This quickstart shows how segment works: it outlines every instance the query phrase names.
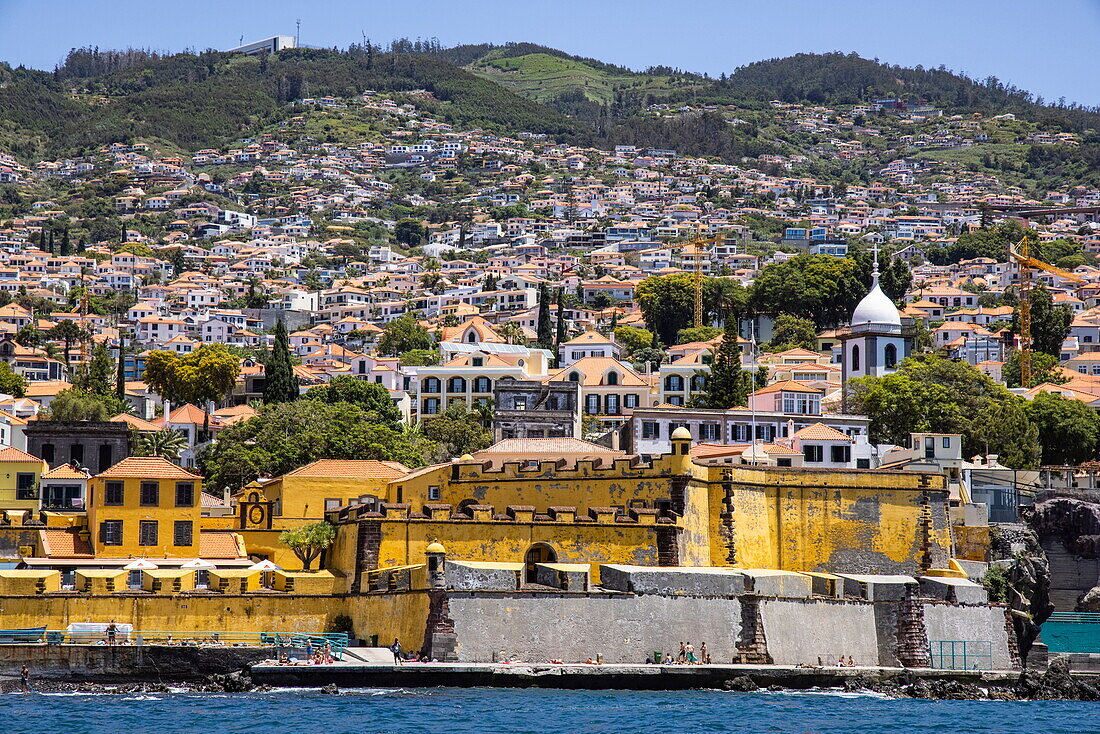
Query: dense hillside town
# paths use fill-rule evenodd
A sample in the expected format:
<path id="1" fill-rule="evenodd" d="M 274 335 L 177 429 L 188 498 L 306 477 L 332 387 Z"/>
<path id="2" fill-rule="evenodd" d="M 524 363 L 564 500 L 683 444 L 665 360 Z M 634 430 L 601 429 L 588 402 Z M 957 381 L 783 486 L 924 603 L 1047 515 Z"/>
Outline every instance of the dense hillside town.
<path id="1" fill-rule="evenodd" d="M 157 593 L 232 594 L 229 614 L 243 613 L 253 591 L 307 595 L 301 624 L 326 627 L 387 639 L 414 626 L 427 657 L 465 661 L 489 654 L 471 641 L 462 653 L 436 606 L 403 615 L 384 611 L 373 592 L 425 591 L 461 582 L 486 591 L 635 589 L 642 566 L 760 568 L 757 593 L 777 574 L 790 576 L 779 595 L 873 599 L 888 588 L 956 604 L 1021 603 L 986 575 L 1022 550 L 1000 534 L 1054 487 L 1092 486 L 1100 440 L 1100 188 L 1088 180 L 1053 176 L 1043 162 L 1088 145 L 1095 134 L 1012 112 L 977 112 L 906 95 L 847 103 L 771 100 L 751 105 L 646 99 L 633 119 L 638 125 L 717 125 L 754 145 L 713 155 L 669 142 L 589 144 L 575 134 L 457 121 L 438 89 L 362 88 L 347 96 L 308 96 L 298 83 L 297 94 L 215 147 L 138 134 L 48 158 L 0 152 L 0 457 L 11 469 L 0 478 L 0 552 L 15 569 L 0 574 L 2 594 L 149 592 L 159 624 L 213 625 L 209 610 L 186 622 L 155 605 Z M 1019 666 L 1043 620 L 997 614 L 974 629 L 1000 667 Z M 916 647 L 895 646 L 873 665 L 929 666 L 928 648 L 948 634 L 929 623 Z M 68 103 L 109 106 L 111 96 L 90 83 L 64 77 Z M 74 614 L 65 601 L 0 626 L 62 625 Z M 743 662 L 770 662 L 778 655 L 741 638 L 722 651 Z M 1077 604 L 1077 579 L 1058 589 L 1060 611 Z M 801 665 L 836 655 L 826 646 L 782 662 Z M 487 78 L 516 71 L 515 60 L 476 69 Z"/>

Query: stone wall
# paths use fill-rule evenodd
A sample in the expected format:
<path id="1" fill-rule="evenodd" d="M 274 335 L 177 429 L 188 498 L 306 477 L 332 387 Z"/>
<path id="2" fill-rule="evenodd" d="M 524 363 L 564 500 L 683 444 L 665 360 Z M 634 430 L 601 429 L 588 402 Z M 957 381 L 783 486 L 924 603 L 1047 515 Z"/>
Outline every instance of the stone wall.
<path id="1" fill-rule="evenodd" d="M 836 600 L 764 599 L 760 603 L 762 620 L 767 641 L 767 649 L 775 664 L 788 665 L 803 663 L 816 664 L 819 658 L 825 665 L 835 665 L 840 656 L 851 656 L 857 665 L 871 665 L 888 664 L 880 661 L 874 604 Z"/>
<path id="2" fill-rule="evenodd" d="M 585 661 L 600 654 L 607 663 L 640 663 L 657 651 L 676 655 L 681 641 L 693 643 L 697 651 L 705 640 L 714 662 L 729 663 L 735 654 L 741 619 L 740 601 L 736 598 L 678 597 L 614 594 L 521 594 L 450 592 L 449 613 L 458 640 L 457 655 L 459 662 L 486 662 L 495 660 L 503 649 L 506 657 L 531 662 L 546 662 L 553 658 L 571 662 Z"/>
<path id="3" fill-rule="evenodd" d="M 1005 611 L 1003 607 L 978 606 L 964 606 L 939 603 L 924 603 L 925 628 L 928 640 L 932 645 L 933 653 L 937 650 L 939 641 L 991 642 L 992 669 L 1010 669 L 1015 665 L 1005 624 Z"/>

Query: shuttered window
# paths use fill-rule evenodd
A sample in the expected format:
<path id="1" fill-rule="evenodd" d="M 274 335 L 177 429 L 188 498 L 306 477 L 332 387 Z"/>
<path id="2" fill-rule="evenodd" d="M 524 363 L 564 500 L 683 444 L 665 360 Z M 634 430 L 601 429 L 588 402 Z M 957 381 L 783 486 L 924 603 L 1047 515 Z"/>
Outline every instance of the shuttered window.
<path id="1" fill-rule="evenodd" d="M 158 545 L 158 521 L 154 520 L 142 520 L 139 524 L 139 546 L 154 546 Z"/>
<path id="2" fill-rule="evenodd" d="M 193 542 L 193 523 L 190 521 L 174 521 L 174 535 L 173 542 L 175 546 L 190 546 Z"/>

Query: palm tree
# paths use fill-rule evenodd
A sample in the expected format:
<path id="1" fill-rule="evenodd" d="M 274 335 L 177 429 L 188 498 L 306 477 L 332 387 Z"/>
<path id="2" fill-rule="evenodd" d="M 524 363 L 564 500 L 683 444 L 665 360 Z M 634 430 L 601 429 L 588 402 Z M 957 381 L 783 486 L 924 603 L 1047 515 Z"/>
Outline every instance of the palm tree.
<path id="1" fill-rule="evenodd" d="M 174 429 L 144 433 L 139 438 L 137 444 L 137 456 L 154 456 L 164 458 L 171 461 L 177 461 L 182 450 L 188 446 L 184 435 Z"/>

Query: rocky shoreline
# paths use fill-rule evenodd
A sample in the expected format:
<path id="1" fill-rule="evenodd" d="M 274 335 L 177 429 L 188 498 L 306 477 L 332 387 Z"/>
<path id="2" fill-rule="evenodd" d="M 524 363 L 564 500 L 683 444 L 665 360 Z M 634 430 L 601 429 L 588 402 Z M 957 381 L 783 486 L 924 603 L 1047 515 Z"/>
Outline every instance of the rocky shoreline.
<path id="1" fill-rule="evenodd" d="M 1065 660 L 1057 659 L 1046 671 L 1024 670 L 1012 685 L 983 685 L 959 679 L 952 674 L 940 677 L 903 672 L 886 675 L 862 674 L 846 677 L 840 686 L 823 689 L 849 693 L 874 693 L 897 699 L 1034 701 L 1039 700 L 1100 701 L 1100 677 L 1073 676 Z M 172 682 L 108 682 L 35 679 L 30 682 L 34 693 L 66 693 L 116 695 L 193 693 L 263 693 L 278 690 L 278 686 L 254 682 L 248 670 L 224 674 L 213 674 L 204 679 Z M 721 681 L 717 687 L 727 691 L 751 693 L 763 691 L 794 692 L 808 690 L 803 686 L 775 684 L 772 676 L 757 676 L 747 673 Z M 0 693 L 19 692 L 18 680 L 0 681 Z M 318 688 L 321 693 L 336 695 L 342 693 L 335 683 L 328 683 Z M 713 684 L 700 684 L 699 688 L 714 688 Z"/>

